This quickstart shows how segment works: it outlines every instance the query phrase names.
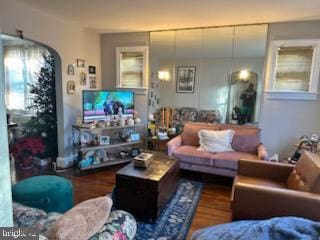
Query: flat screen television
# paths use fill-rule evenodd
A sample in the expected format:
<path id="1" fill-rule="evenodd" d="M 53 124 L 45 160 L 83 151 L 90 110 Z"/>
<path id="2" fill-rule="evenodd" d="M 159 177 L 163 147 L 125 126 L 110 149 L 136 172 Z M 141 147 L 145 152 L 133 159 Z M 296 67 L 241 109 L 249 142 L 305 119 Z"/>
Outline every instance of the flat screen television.
<path id="1" fill-rule="evenodd" d="M 119 91 L 97 90 L 83 90 L 83 121 L 86 122 L 105 120 L 113 116 L 122 114 L 121 115 L 125 117 L 132 117 L 134 110 L 134 93 L 131 91 Z"/>

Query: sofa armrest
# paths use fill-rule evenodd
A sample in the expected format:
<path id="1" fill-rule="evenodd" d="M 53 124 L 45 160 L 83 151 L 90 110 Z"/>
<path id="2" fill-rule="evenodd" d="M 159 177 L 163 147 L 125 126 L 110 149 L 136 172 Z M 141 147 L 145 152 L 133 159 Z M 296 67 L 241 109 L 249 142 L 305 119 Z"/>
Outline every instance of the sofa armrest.
<path id="1" fill-rule="evenodd" d="M 267 160 L 269 159 L 268 155 L 267 150 L 264 144 L 260 143 L 257 150 L 258 154 L 259 160 Z"/>
<path id="2" fill-rule="evenodd" d="M 272 180 L 283 182 L 285 182 L 294 168 L 294 165 L 281 163 L 266 162 L 264 161 L 248 160 L 240 159 L 238 162 L 238 175 L 260 178 L 266 178 Z"/>
<path id="3" fill-rule="evenodd" d="M 320 211 L 318 211 L 320 204 L 320 194 L 298 191 L 287 189 L 249 184 L 242 184 L 240 183 L 235 185 L 234 194 L 234 199 L 232 204 L 233 212 L 233 220 L 246 219 L 265 219 L 278 216 L 294 216 L 308 218 L 316 221 L 320 221 Z"/>
<path id="4" fill-rule="evenodd" d="M 182 144 L 182 137 L 183 136 L 179 135 L 169 141 L 167 144 L 167 154 L 170 156 L 172 156 L 175 150 L 181 146 Z"/>

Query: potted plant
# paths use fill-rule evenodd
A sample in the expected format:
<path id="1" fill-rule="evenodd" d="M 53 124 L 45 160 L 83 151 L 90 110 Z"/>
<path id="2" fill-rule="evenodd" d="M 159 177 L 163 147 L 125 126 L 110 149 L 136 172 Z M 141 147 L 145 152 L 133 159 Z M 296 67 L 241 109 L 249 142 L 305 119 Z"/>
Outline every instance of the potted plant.
<path id="1" fill-rule="evenodd" d="M 43 141 L 41 137 L 30 136 L 26 136 L 18 139 L 13 146 L 12 151 L 12 155 L 19 166 L 24 169 L 28 169 L 33 167 L 33 159 L 38 156 L 42 153 L 44 152 L 45 148 Z"/>

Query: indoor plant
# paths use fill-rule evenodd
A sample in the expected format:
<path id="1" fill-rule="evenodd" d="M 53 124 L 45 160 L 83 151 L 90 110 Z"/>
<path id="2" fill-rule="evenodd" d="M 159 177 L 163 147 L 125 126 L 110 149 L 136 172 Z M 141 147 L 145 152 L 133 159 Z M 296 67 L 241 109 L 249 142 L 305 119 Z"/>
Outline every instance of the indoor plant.
<path id="1" fill-rule="evenodd" d="M 38 156 L 42 153 L 44 152 L 45 148 L 43 141 L 41 137 L 30 136 L 26 136 L 18 139 L 13 146 L 12 151 L 12 155 L 19 166 L 26 169 L 31 168 L 33 165 L 33 161 L 34 157 Z"/>

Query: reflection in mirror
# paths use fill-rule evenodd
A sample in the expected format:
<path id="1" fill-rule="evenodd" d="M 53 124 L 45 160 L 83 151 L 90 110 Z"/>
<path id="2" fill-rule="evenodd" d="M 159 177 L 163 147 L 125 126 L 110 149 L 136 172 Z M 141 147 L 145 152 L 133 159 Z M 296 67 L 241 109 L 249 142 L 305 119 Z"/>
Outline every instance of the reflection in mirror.
<path id="1" fill-rule="evenodd" d="M 267 24 L 261 25 L 237 26 L 236 25 L 235 30 L 233 56 L 233 65 L 230 83 L 229 102 L 227 120 L 228 122 L 241 124 L 250 123 L 257 123 L 259 119 L 260 106 L 261 102 L 263 83 L 263 75 L 267 33 Z"/>
<path id="2" fill-rule="evenodd" d="M 245 69 L 244 70 L 233 72 L 231 76 L 231 83 L 230 92 L 231 90 L 230 96 L 232 96 L 230 99 L 230 103 L 232 111 L 231 115 L 231 119 L 230 123 L 235 124 L 241 124 L 250 123 L 253 121 L 253 117 L 254 109 L 256 102 L 257 74 L 257 73 L 249 71 Z"/>
<path id="3" fill-rule="evenodd" d="M 225 121 L 226 111 L 227 113 L 228 97 L 228 80 L 230 71 L 232 67 L 232 55 L 233 41 L 234 27 L 222 27 L 220 28 L 211 28 L 203 29 L 203 43 L 202 72 L 202 77 L 198 82 L 200 90 L 199 109 L 204 110 L 218 110 L 221 117 L 221 121 Z"/>
<path id="4" fill-rule="evenodd" d="M 151 76 L 149 90 L 150 88 L 148 101 L 149 109 L 149 113 L 155 113 L 160 107 L 173 102 L 173 94 L 165 94 L 175 88 L 174 78 L 175 70 L 174 72 L 175 66 L 175 31 L 162 31 L 160 32 L 152 32 L 150 35 L 150 68 Z M 162 97 L 159 96 L 162 92 Z"/>

